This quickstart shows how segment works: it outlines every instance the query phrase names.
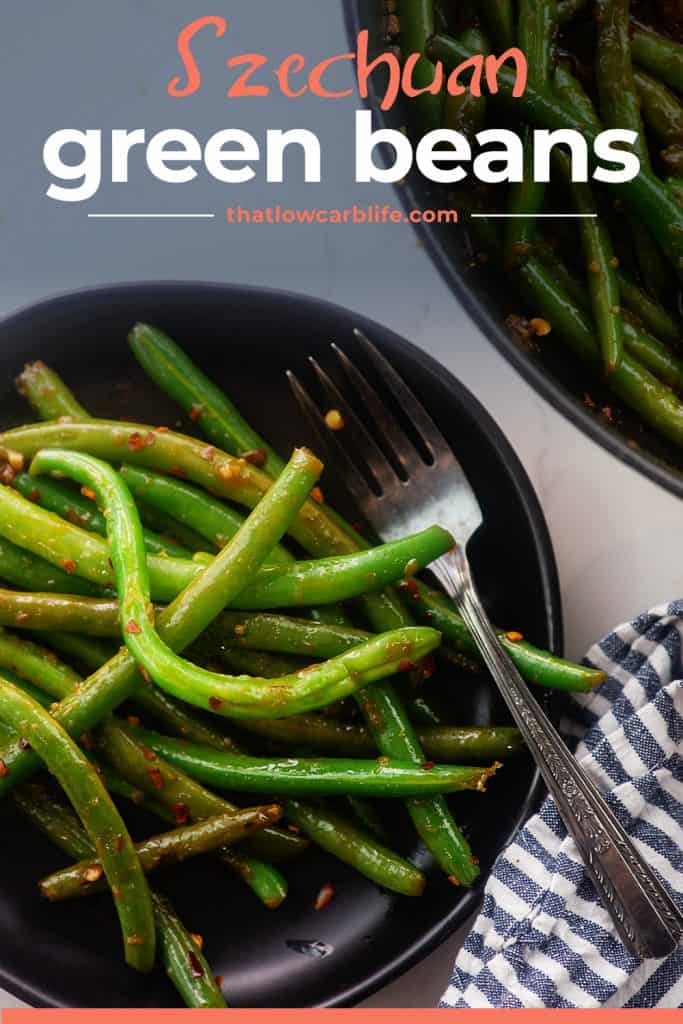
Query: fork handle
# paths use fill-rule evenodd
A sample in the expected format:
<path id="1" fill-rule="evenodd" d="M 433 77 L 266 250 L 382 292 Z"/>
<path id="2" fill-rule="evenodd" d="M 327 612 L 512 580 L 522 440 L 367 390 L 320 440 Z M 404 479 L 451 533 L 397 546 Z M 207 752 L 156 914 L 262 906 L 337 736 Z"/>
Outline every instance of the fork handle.
<path id="1" fill-rule="evenodd" d="M 522 734 L 568 829 L 578 846 L 603 904 L 609 911 L 617 931 L 628 950 L 641 958 L 661 958 L 674 951 L 683 937 L 683 918 L 662 883 L 642 858 L 599 791 L 567 748 L 560 735 L 529 690 L 502 646 L 478 596 L 464 549 L 457 548 L 436 561 L 431 568 L 450 597 L 454 600 Z"/>

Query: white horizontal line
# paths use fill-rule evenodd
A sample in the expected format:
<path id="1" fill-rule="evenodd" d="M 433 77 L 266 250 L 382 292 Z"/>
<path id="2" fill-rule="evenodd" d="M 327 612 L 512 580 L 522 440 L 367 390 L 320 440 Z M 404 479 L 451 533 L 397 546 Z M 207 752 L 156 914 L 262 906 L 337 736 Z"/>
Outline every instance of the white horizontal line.
<path id="1" fill-rule="evenodd" d="M 515 213 L 472 213 L 471 218 L 487 218 L 510 219 L 523 218 L 552 219 L 598 218 L 598 213 L 541 213 L 537 214 Z"/>
<path id="2" fill-rule="evenodd" d="M 214 213 L 90 213 L 87 215 L 89 219 L 213 219 L 217 215 Z"/>

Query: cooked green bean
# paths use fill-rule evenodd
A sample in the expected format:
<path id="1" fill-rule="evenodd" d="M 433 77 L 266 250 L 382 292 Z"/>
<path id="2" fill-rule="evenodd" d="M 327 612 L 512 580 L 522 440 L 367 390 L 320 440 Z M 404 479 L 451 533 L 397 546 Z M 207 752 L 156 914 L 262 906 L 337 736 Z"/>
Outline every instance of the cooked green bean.
<path id="1" fill-rule="evenodd" d="M 631 48 L 633 60 L 652 74 L 663 80 L 678 92 L 683 94 L 683 45 L 675 42 L 671 39 L 660 35 L 636 24 L 632 29 L 631 38 Z"/>
<path id="2" fill-rule="evenodd" d="M 488 105 L 488 101 L 485 95 L 475 96 L 468 88 L 460 95 L 448 94 L 444 101 L 444 112 L 443 116 L 444 126 L 451 130 L 457 131 L 471 139 L 484 127 Z M 479 28 L 470 28 L 462 34 L 461 41 L 475 52 L 486 54 L 490 52 L 490 48 L 487 38 Z M 462 75 L 462 84 L 468 84 L 467 75 Z"/>
<path id="3" fill-rule="evenodd" d="M 634 279 L 625 270 L 619 269 L 618 277 L 622 303 L 644 328 L 663 342 L 670 345 L 677 345 L 683 338 L 683 326 L 679 319 L 642 289 Z"/>
<path id="4" fill-rule="evenodd" d="M 523 181 L 511 185 L 505 234 L 504 265 L 511 271 L 523 265 L 532 253 L 538 232 L 537 216 L 544 208 L 547 185 L 535 179 L 533 136 L 532 130 L 525 126 L 523 135 L 524 153 Z M 555 36 L 557 29 L 557 0 L 518 0 L 518 42 L 528 61 L 529 82 L 542 89 L 550 86 Z"/>
<path id="5" fill-rule="evenodd" d="M 600 112 L 606 127 L 631 130 L 637 133 L 638 138 L 634 148 L 640 158 L 643 169 L 650 169 L 650 160 L 645 137 L 638 94 L 636 89 L 631 54 L 629 13 L 631 0 L 597 0 L 598 30 L 595 70 L 600 102 Z"/>
<path id="6" fill-rule="evenodd" d="M 393 632 L 371 640 L 323 664 L 269 684 L 245 676 L 231 677 L 208 671 L 181 658 L 163 643 L 149 617 L 149 583 L 138 515 L 130 494 L 112 469 L 102 461 L 86 455 L 54 449 L 37 454 L 32 464 L 32 473 L 61 471 L 93 489 L 106 510 L 112 564 L 120 594 L 120 620 L 125 642 L 136 661 L 146 669 L 160 688 L 184 701 L 228 717 L 279 717 L 309 710 L 352 693 L 362 685 L 395 673 L 404 663 L 418 661 L 440 643 L 437 632 L 418 627 Z M 216 615 L 257 568 L 262 558 L 283 532 L 320 473 L 321 464 L 307 451 L 297 450 L 289 465 L 240 531 L 195 585 L 195 608 L 202 602 Z"/>
<path id="7" fill-rule="evenodd" d="M 683 231 L 680 227 L 680 212 L 675 201 L 664 184 L 647 167 L 643 167 L 639 175 L 631 181 L 612 186 L 634 214 L 643 224 L 647 224 L 678 274 L 683 277 Z M 571 128 L 583 133 L 589 147 L 593 146 L 599 129 L 588 125 L 561 99 L 552 92 L 529 85 L 522 97 L 512 99 L 516 81 L 515 73 L 503 67 L 498 74 L 499 91 L 492 99 L 505 103 L 514 102 L 523 117 L 537 127 L 553 130 Z M 473 56 L 470 50 L 452 37 L 436 34 L 430 41 L 427 53 L 433 59 L 441 59 L 447 68 L 452 69 Z"/>
<path id="8" fill-rule="evenodd" d="M 57 846 L 70 857 L 80 860 L 92 855 L 94 851 L 94 847 L 78 818 L 69 805 L 55 795 L 43 784 L 33 782 L 17 788 L 13 794 L 13 801 L 30 821 Z"/>
<path id="9" fill-rule="evenodd" d="M 166 896 L 151 892 L 157 930 L 159 954 L 166 973 L 189 1008 L 226 1008 L 226 1004 L 217 981 L 196 940 L 186 929 Z"/>
<path id="10" fill-rule="evenodd" d="M 360 758 L 370 756 L 375 748 L 373 740 L 366 727 L 317 715 L 305 715 L 277 721 L 265 720 L 251 720 L 243 725 L 248 732 L 277 742 L 288 749 L 310 749 L 337 756 Z M 418 736 L 426 756 L 433 760 L 454 764 L 476 764 L 499 760 L 525 750 L 519 730 L 513 727 L 464 727 L 433 725 L 419 728 Z"/>
<path id="11" fill-rule="evenodd" d="M 389 840 L 386 829 L 377 810 L 376 804 L 372 801 L 361 797 L 348 795 L 346 801 L 348 807 L 356 819 L 367 831 L 372 836 L 387 845 Z"/>
<path id="12" fill-rule="evenodd" d="M 13 635 L 3 628 L 0 628 L 0 670 L 9 669 L 20 677 L 37 686 L 56 700 L 61 700 L 76 687 L 81 684 L 79 675 L 59 660 L 53 652 L 23 637 Z"/>
<path id="13" fill-rule="evenodd" d="M 566 62 L 560 61 L 555 68 L 554 75 L 554 86 L 556 94 L 565 101 L 568 107 L 572 108 L 580 118 L 595 129 L 600 130 L 600 121 L 592 101 L 586 92 L 578 78 L 574 75 Z"/>
<path id="14" fill-rule="evenodd" d="M 644 119 L 654 136 L 661 145 L 668 146 L 679 144 L 683 141 L 683 106 L 673 92 L 655 78 L 636 68 L 634 78 Z"/>
<path id="15" fill-rule="evenodd" d="M 571 195 L 574 207 L 581 216 L 579 227 L 593 314 L 602 355 L 604 371 L 609 375 L 621 366 L 624 348 L 624 334 L 619 283 L 617 273 L 618 262 L 615 256 L 609 231 L 599 213 L 593 188 L 589 184 L 573 181 L 569 161 L 565 154 L 557 152 L 554 165 L 560 170 L 563 180 Z"/>
<path id="16" fill-rule="evenodd" d="M 332 603 L 349 599 L 371 590 L 380 589 L 400 579 L 408 562 L 415 561 L 421 569 L 448 550 L 452 542 L 447 532 L 438 527 L 432 527 L 415 536 L 355 553 L 288 565 L 271 565 L 243 577 L 254 580 L 228 602 L 247 609 L 256 609 Z M 114 572 L 110 562 L 107 542 L 98 536 L 88 533 L 30 502 L 9 488 L 0 487 L 0 535 L 77 576 L 103 586 L 114 584 Z M 210 561 L 178 559 L 151 555 L 146 557 L 153 599 L 163 602 L 171 600 L 197 580 Z"/>
<path id="17" fill-rule="evenodd" d="M 187 932 L 167 898 L 151 892 L 157 936 L 157 948 L 163 966 L 187 1006 L 191 1008 L 222 1008 L 226 1005 L 208 964 L 194 938 Z M 37 828 L 72 858 L 82 860 L 95 853 L 94 847 L 80 823 L 69 807 L 42 786 L 33 783 L 15 790 L 14 799 L 22 812 Z"/>
<path id="18" fill-rule="evenodd" d="M 72 575 L 6 540 L 0 535 L 0 578 L 11 585 L 25 589 L 44 592 L 90 596 L 102 595 L 102 588 L 78 577 Z"/>
<path id="19" fill-rule="evenodd" d="M 278 821 L 282 815 L 282 809 L 278 804 L 237 810 L 222 814 L 151 837 L 134 846 L 143 872 L 148 875 L 162 867 L 174 866 L 192 857 L 199 856 L 242 841 L 257 831 Z M 106 890 L 100 858 L 87 858 L 51 874 L 40 882 L 41 895 L 53 902 L 88 896 Z"/>
<path id="20" fill-rule="evenodd" d="M 88 414 L 62 380 L 40 360 L 26 365 L 16 382 L 18 391 L 28 402 L 40 418 L 48 420 L 71 417 L 77 420 L 88 418 Z"/>
<path id="21" fill-rule="evenodd" d="M 400 24 L 400 44 L 403 61 L 415 54 L 421 55 L 413 69 L 412 80 L 414 88 L 428 90 L 434 81 L 435 69 L 424 55 L 427 40 L 435 30 L 435 21 L 434 0 L 399 0 L 398 9 Z M 426 90 L 409 102 L 408 108 L 423 131 L 437 130 L 441 124 L 442 96 Z"/>
<path id="22" fill-rule="evenodd" d="M 258 460 L 271 477 L 277 477 L 285 465 L 285 461 L 257 435 L 222 391 L 205 375 L 196 366 L 174 342 L 158 329 L 142 322 L 132 328 L 128 339 L 132 352 L 149 377 L 167 394 L 174 398 L 204 434 L 225 450 L 240 456 L 257 453 L 266 457 Z"/>
<path id="23" fill-rule="evenodd" d="M 43 480 L 39 487 L 35 479 L 28 474 L 23 472 L 14 474 L 10 485 L 28 499 L 87 531 L 94 532 L 102 536 L 106 536 L 106 522 L 94 502 L 66 487 L 58 481 Z M 143 531 L 146 550 L 154 554 L 163 554 L 179 558 L 192 558 L 191 552 L 170 540 L 145 529 Z"/>
<path id="24" fill-rule="evenodd" d="M 285 816 L 296 825 L 320 847 L 354 868 L 380 886 L 408 896 L 420 896 L 424 890 L 425 879 L 421 872 L 409 862 L 378 842 L 340 816 L 326 808 L 322 809 L 291 798 L 285 802 Z"/>
<path id="25" fill-rule="evenodd" d="M 195 487 L 175 479 L 124 464 L 120 469 L 121 476 L 136 500 L 141 500 L 157 509 L 170 513 L 174 518 L 190 527 L 217 547 L 222 548 L 244 524 L 244 517 L 223 503 Z M 295 561 L 290 553 L 280 545 L 276 545 L 264 564 L 284 564 Z"/>
<path id="26" fill-rule="evenodd" d="M 488 33 L 491 37 L 497 50 L 501 52 L 516 45 L 515 18 L 512 0 L 480 0 L 481 11 Z"/>
<path id="27" fill-rule="evenodd" d="M 122 930 L 126 963 L 141 971 L 149 971 L 153 967 L 155 950 L 155 930 L 149 891 L 130 837 L 120 815 L 94 769 L 59 723 L 36 702 L 7 680 L 0 688 L 0 718 L 30 743 L 31 749 L 43 762 L 65 791 L 96 848 L 109 885 L 116 897 L 114 901 Z"/>
<path id="28" fill-rule="evenodd" d="M 300 796 L 331 796 L 348 794 L 372 797 L 413 797 L 471 789 L 484 791 L 486 782 L 495 769 L 436 765 L 429 761 L 418 769 L 408 763 L 381 759 L 365 760 L 349 758 L 262 758 L 204 747 L 147 730 L 135 729 L 133 734 L 143 743 L 173 765 L 181 768 L 191 777 L 209 786 L 228 791 L 254 793 L 273 793 Z"/>

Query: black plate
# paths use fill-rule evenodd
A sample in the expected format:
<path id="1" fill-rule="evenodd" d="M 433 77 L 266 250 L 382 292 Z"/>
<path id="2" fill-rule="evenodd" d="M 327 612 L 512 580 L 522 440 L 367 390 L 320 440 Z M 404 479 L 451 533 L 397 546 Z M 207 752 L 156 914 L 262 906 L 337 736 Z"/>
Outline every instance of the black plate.
<path id="1" fill-rule="evenodd" d="M 523 345 L 506 323 L 506 315 L 520 313 L 519 298 L 505 278 L 481 267 L 472 268 L 472 254 L 464 227 L 419 224 L 415 226 L 432 259 L 448 285 L 482 331 L 532 387 L 575 425 L 624 463 L 633 467 L 678 496 L 683 496 L 683 454 L 680 448 L 663 440 L 620 404 L 612 392 L 585 371 L 584 367 L 561 342 L 553 343 L 552 335 L 538 352 Z M 385 49 L 381 16 L 382 0 L 343 0 L 350 39 L 355 39 L 361 28 L 369 30 L 371 54 Z M 433 209 L 448 205 L 445 192 L 417 173 L 413 173 L 397 188 L 406 210 Z M 370 96 L 370 103 L 378 120 L 395 129 L 402 129 L 406 120 L 406 112 L 399 103 L 388 113 L 382 115 Z M 589 407 L 584 398 L 588 390 L 595 405 Z M 609 419 L 600 413 L 606 406 L 612 411 Z"/>
<path id="2" fill-rule="evenodd" d="M 164 326 L 237 400 L 249 419 L 284 452 L 310 438 L 285 385 L 284 372 L 289 366 L 306 375 L 305 353 L 314 353 L 327 363 L 331 338 L 352 348 L 351 329 L 360 325 L 382 348 L 417 391 L 459 455 L 483 505 L 486 522 L 476 553 L 476 571 L 492 612 L 542 646 L 558 650 L 561 645 L 560 601 L 553 553 L 541 510 L 520 462 L 484 409 L 442 366 L 392 332 L 346 310 L 301 296 L 239 287 L 170 283 L 114 286 L 58 297 L 13 315 L 0 325 L 1 406 L 3 426 L 31 419 L 10 386 L 25 361 L 41 358 L 57 368 L 94 414 L 176 425 L 178 410 L 149 384 L 127 351 L 126 332 L 137 318 Z M 431 867 L 422 851 L 411 849 L 410 828 L 404 828 L 402 841 L 429 873 L 428 894 L 418 901 L 390 896 L 323 854 L 311 853 L 287 870 L 292 890 L 283 908 L 274 913 L 262 909 L 246 889 L 207 860 L 186 866 L 164 881 L 191 929 L 204 935 L 207 953 L 234 1006 L 341 1006 L 355 1003 L 416 962 L 461 924 L 475 908 L 480 891 L 457 891 Z M 65 906 L 49 906 L 37 896 L 36 879 L 62 863 L 59 855 L 6 806 L 2 807 L 2 880 L 0 884 L 0 984 L 35 1006 L 177 1006 L 174 991 L 160 972 L 143 979 L 122 966 L 114 914 L 106 898 Z M 488 795 L 456 800 L 457 815 L 470 831 L 482 863 L 483 878 L 538 798 L 542 788 L 530 762 L 523 757 L 495 780 Z M 441 675 L 458 720 L 482 723 L 506 718 L 485 678 Z M 323 913 L 312 910 L 318 889 L 331 880 L 337 896 Z M 321 959 L 300 951 L 310 942 L 322 942 L 334 952 Z"/>

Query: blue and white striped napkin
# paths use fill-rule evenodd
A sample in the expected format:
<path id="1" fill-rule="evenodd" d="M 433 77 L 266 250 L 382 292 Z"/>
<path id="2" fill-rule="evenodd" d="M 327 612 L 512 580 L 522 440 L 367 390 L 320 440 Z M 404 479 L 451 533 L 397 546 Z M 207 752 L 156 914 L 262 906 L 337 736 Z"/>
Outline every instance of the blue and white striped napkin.
<path id="1" fill-rule="evenodd" d="M 641 961 L 627 953 L 597 897 L 573 840 L 569 838 L 553 801 L 549 798 L 500 857 L 486 886 L 483 908 L 456 962 L 453 977 L 441 1003 L 442 1007 L 529 1008 L 647 1007 L 676 1008 L 683 1006 L 683 947 L 665 960 Z M 580 740 L 575 754 L 601 788 L 627 831 L 683 908 L 683 601 L 658 607 L 614 631 L 590 650 L 586 660 L 609 676 L 594 694 L 577 696 L 563 728 L 570 741 Z"/>

